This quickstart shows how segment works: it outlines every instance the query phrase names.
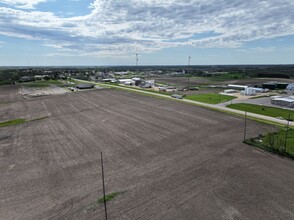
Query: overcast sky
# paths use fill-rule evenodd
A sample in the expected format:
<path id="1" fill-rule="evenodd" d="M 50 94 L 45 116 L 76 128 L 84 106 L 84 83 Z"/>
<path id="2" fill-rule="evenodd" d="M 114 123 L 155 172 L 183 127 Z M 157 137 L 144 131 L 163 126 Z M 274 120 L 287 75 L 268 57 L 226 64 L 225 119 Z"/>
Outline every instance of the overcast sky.
<path id="1" fill-rule="evenodd" d="M 188 65 L 188 56 L 191 56 L 191 65 L 222 64 L 294 64 L 294 0 L 151 0 L 0 0 L 0 66 L 14 65 L 135 65 L 135 53 L 139 53 L 139 65 Z"/>

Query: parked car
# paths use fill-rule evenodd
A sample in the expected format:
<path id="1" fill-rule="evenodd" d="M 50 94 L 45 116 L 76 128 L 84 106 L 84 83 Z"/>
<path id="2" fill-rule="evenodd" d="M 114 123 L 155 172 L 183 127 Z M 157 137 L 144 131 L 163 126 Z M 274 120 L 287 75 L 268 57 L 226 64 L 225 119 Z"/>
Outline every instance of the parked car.
<path id="1" fill-rule="evenodd" d="M 159 91 L 161 92 L 165 92 L 166 90 L 166 88 L 164 87 L 159 87 Z"/>
<path id="2" fill-rule="evenodd" d="M 193 90 L 199 90 L 199 88 L 197 87 L 191 87 L 188 89 L 192 91 Z"/>
<path id="3" fill-rule="evenodd" d="M 181 99 L 183 98 L 183 95 L 176 94 L 172 94 L 171 96 L 172 98 Z"/>

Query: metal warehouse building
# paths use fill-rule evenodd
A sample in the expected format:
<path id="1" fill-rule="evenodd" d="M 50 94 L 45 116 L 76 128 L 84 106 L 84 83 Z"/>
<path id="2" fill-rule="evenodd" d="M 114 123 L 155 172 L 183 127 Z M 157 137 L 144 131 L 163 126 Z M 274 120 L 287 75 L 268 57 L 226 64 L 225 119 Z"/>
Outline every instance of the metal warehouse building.
<path id="1" fill-rule="evenodd" d="M 278 105 L 287 107 L 294 108 L 294 97 L 292 96 L 288 97 L 273 98 L 271 101 L 271 103 L 275 105 Z"/>
<path id="2" fill-rule="evenodd" d="M 95 85 L 93 84 L 80 84 L 75 87 L 78 89 L 89 89 L 94 88 Z"/>

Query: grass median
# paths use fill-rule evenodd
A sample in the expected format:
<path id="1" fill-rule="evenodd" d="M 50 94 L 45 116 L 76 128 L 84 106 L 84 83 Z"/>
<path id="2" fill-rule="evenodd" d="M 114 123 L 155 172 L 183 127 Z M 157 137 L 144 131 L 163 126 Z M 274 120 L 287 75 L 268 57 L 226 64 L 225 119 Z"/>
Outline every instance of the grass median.
<path id="1" fill-rule="evenodd" d="M 232 104 L 227 106 L 228 108 L 245 111 L 262 115 L 273 117 L 281 117 L 285 119 L 288 119 L 290 115 L 290 119 L 293 119 L 294 115 L 294 111 L 292 110 L 283 109 L 279 108 L 271 107 L 261 105 L 249 104 L 243 103 L 239 103 L 237 104 Z"/>
<path id="2" fill-rule="evenodd" d="M 225 95 L 212 93 L 208 93 L 210 94 L 201 94 L 189 95 L 184 98 L 187 99 L 200 102 L 211 104 L 216 104 L 225 102 L 230 101 L 236 98 L 237 97 Z"/>

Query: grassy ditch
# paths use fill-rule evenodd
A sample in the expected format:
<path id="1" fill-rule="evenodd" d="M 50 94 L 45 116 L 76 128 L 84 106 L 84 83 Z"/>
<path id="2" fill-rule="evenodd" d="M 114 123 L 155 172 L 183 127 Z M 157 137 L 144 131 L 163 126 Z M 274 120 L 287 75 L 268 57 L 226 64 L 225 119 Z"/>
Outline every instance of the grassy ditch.
<path id="1" fill-rule="evenodd" d="M 270 132 L 264 135 L 260 135 L 260 136 L 254 138 L 250 138 L 244 141 L 244 143 L 263 149 L 267 150 L 274 153 L 294 159 L 294 129 L 290 128 L 288 131 L 287 138 L 287 143 L 286 140 L 286 129 L 284 128 L 282 129 L 281 129 L 277 132 Z"/>
<path id="2" fill-rule="evenodd" d="M 0 127 L 5 127 L 15 125 L 22 124 L 28 121 L 25 120 L 27 119 L 18 118 L 20 119 L 15 119 L 2 122 L 0 122 Z"/>
<path id="3" fill-rule="evenodd" d="M 188 95 L 184 98 L 190 100 L 197 101 L 210 104 L 216 104 L 229 101 L 234 99 L 237 97 L 224 95 L 220 94 L 210 93 L 208 94 L 202 94 Z"/>
<path id="4" fill-rule="evenodd" d="M 233 109 L 245 111 L 262 115 L 273 117 L 281 117 L 285 119 L 288 119 L 290 114 L 290 118 L 293 119 L 294 115 L 294 111 L 292 110 L 283 109 L 279 108 L 271 107 L 260 105 L 250 104 L 241 103 L 237 104 L 233 104 L 226 106 Z"/>
<path id="5" fill-rule="evenodd" d="M 112 200 L 119 195 L 125 193 L 123 192 L 114 192 L 110 194 L 107 194 L 105 197 L 105 201 L 107 202 L 111 200 Z M 104 203 L 104 197 L 102 197 L 98 199 L 97 202 L 98 203 Z"/>
<path id="6" fill-rule="evenodd" d="M 6 121 L 2 122 L 0 122 L 0 127 L 4 127 L 17 125 L 26 123 L 35 121 L 42 120 L 48 118 L 48 116 L 44 116 L 44 117 L 35 118 L 30 120 L 28 120 L 20 118 Z"/>

